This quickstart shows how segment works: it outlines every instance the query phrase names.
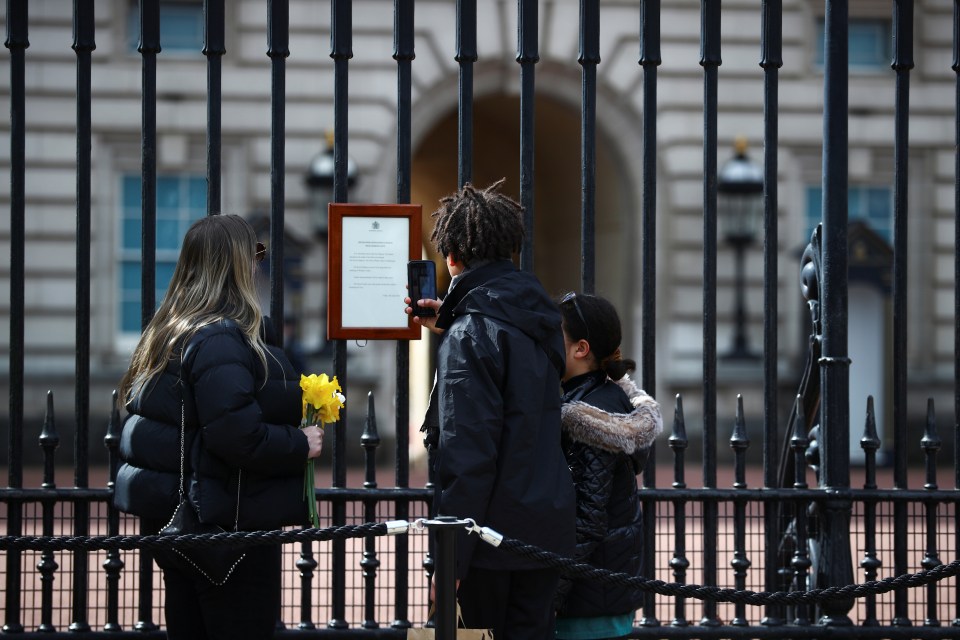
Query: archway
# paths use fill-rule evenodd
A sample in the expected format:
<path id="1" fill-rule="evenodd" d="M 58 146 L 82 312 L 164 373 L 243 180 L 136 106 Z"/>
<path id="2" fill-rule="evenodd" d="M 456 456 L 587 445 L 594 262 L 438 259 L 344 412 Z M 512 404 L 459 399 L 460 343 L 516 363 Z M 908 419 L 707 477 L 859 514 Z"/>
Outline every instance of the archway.
<path id="1" fill-rule="evenodd" d="M 567 290 L 580 290 L 580 110 L 554 98 L 538 95 L 535 114 L 535 189 L 534 270 L 549 293 L 558 296 Z M 626 201 L 625 172 L 619 170 L 610 146 L 598 131 L 596 209 L 596 292 L 614 301 L 627 325 L 631 310 L 625 306 L 632 261 L 629 249 L 632 234 L 631 207 Z M 478 98 L 474 103 L 474 152 L 473 183 L 483 187 L 506 176 L 504 191 L 519 200 L 520 148 L 519 97 L 512 95 L 496 94 Z M 430 215 L 441 197 L 453 191 L 457 185 L 457 112 L 452 108 L 422 139 L 414 153 L 412 167 L 411 201 L 424 203 L 424 245 L 428 254 L 443 265 L 428 241 L 433 225 Z M 449 279 L 445 269 L 439 268 L 440 289 L 444 291 Z"/>

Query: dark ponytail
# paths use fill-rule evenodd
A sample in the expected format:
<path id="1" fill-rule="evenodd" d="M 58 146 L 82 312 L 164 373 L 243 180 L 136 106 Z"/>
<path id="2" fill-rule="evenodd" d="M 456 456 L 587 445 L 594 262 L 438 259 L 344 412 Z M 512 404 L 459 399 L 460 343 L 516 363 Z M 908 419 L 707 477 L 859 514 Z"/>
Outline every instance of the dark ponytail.
<path id="1" fill-rule="evenodd" d="M 619 347 L 618 347 L 615 352 L 600 362 L 600 366 L 611 380 L 618 380 L 631 371 L 636 370 L 636 362 L 631 359 L 623 359 Z"/>

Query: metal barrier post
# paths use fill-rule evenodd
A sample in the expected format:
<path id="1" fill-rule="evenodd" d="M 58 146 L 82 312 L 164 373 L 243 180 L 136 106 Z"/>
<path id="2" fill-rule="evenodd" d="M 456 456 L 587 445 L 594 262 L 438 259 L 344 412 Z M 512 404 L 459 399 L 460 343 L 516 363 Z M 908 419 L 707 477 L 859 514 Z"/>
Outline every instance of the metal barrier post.
<path id="1" fill-rule="evenodd" d="M 435 575 L 435 626 L 436 640 L 455 640 L 457 626 L 456 601 L 456 538 L 459 530 L 464 527 L 464 522 L 454 517 L 441 515 L 425 523 L 431 530 L 436 529 L 437 556 Z"/>

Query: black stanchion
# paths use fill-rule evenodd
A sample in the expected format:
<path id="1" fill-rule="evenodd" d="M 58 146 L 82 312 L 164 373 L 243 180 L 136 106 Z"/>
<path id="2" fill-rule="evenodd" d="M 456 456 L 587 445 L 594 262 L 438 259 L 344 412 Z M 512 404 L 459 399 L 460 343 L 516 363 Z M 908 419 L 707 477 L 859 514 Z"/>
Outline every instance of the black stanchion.
<path id="1" fill-rule="evenodd" d="M 439 516 L 424 523 L 432 530 L 436 530 L 437 555 L 435 575 L 435 608 L 436 612 L 435 625 L 436 640 L 455 640 L 457 626 L 456 601 L 456 539 L 458 531 L 463 529 L 466 522 L 451 516 Z"/>

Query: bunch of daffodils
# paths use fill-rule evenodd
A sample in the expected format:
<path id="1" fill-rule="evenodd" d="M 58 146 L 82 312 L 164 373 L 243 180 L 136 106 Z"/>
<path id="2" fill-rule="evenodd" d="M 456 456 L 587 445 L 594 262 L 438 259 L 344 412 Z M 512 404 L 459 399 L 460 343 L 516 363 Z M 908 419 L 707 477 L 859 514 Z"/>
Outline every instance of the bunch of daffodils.
<path id="1" fill-rule="evenodd" d="M 322 425 L 337 421 L 345 402 L 345 397 L 336 376 L 331 379 L 325 374 L 312 374 L 308 376 L 302 374 L 300 384 L 302 391 L 302 414 L 301 429 L 316 424 Z M 315 481 L 314 458 L 310 458 L 306 464 L 304 479 L 304 498 L 307 502 L 310 522 L 313 527 L 320 527 L 315 490 Z"/>

